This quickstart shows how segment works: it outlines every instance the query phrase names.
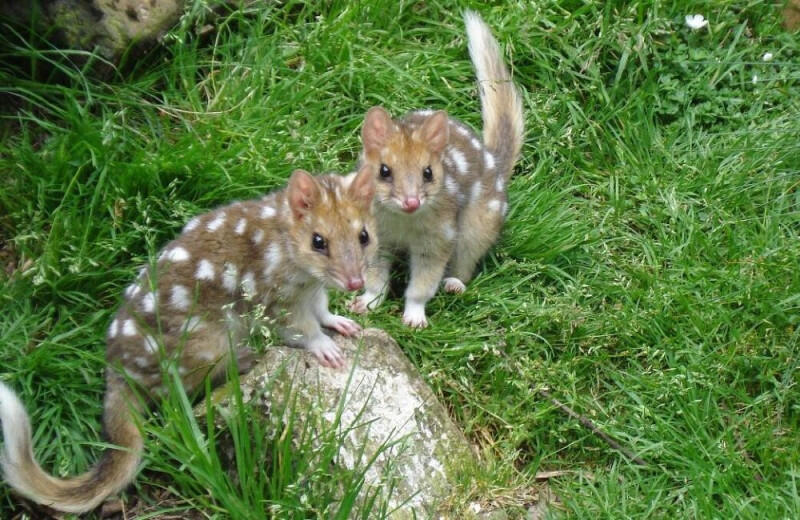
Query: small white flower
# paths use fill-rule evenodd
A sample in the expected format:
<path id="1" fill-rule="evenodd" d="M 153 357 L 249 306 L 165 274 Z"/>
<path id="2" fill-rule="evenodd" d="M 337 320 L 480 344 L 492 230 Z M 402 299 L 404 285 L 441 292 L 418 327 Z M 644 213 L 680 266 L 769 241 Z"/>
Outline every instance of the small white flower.
<path id="1" fill-rule="evenodd" d="M 752 78 L 752 83 L 755 84 L 758 82 L 758 77 L 755 73 Z"/>
<path id="2" fill-rule="evenodd" d="M 687 26 L 693 30 L 697 30 L 702 28 L 708 25 L 708 20 L 705 19 L 703 15 L 699 14 L 692 15 L 686 15 L 685 20 Z"/>
<path id="3" fill-rule="evenodd" d="M 765 62 L 771 61 L 773 59 L 773 55 L 771 52 L 767 52 L 762 56 L 762 60 Z"/>

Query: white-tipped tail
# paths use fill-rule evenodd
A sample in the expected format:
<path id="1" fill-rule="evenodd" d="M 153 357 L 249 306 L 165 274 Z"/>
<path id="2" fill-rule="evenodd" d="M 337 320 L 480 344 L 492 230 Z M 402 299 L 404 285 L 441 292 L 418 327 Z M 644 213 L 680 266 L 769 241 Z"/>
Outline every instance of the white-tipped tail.
<path id="1" fill-rule="evenodd" d="M 523 140 L 524 126 L 521 97 L 511 78 L 510 74 L 504 63 L 499 46 L 489 28 L 479 15 L 472 11 L 466 11 L 464 16 L 470 56 L 474 65 L 478 81 L 482 107 L 483 125 L 483 137 L 485 145 L 494 153 L 498 160 L 497 168 L 499 175 L 508 178 L 519 156 Z"/>
<path id="2" fill-rule="evenodd" d="M 35 460 L 32 445 L 32 431 L 29 418 L 21 401 L 9 387 L 0 382 L 0 417 L 4 441 L 4 449 L 0 460 L 3 476 L 8 484 L 19 494 L 33 501 L 60 511 L 75 513 L 86 512 L 98 506 L 107 496 L 120 490 L 133 478 L 141 456 L 142 442 L 141 434 L 132 420 L 126 404 L 119 392 L 111 391 L 107 393 L 105 406 L 106 410 L 105 424 L 112 441 L 127 448 L 122 450 L 106 449 L 97 464 L 87 473 L 68 479 L 58 479 L 47 474 Z"/>
<path id="3" fill-rule="evenodd" d="M 0 460 L 5 474 L 11 473 L 5 469 L 20 465 L 25 457 L 33 457 L 30 451 L 31 428 L 29 419 L 23 404 L 15 394 L 7 385 L 0 383 L 0 421 L 2 428 L 4 443 L 4 451 Z"/>

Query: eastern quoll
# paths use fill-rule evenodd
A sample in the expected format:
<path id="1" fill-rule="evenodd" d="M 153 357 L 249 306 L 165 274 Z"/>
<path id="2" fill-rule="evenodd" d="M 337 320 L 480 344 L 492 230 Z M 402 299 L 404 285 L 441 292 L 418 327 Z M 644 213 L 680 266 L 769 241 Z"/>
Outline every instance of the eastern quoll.
<path id="1" fill-rule="evenodd" d="M 351 292 L 363 288 L 366 268 L 377 247 L 371 208 L 375 182 L 369 168 L 345 177 L 332 175 L 314 177 L 300 169 L 292 174 L 286 189 L 257 200 L 234 203 L 190 220 L 179 237 L 165 246 L 152 267 L 143 269 L 138 279 L 125 290 L 125 299 L 107 331 L 107 361 L 103 424 L 108 441 L 121 449 L 106 448 L 98 462 L 86 474 L 63 480 L 47 474 L 35 460 L 32 448 L 31 425 L 23 405 L 11 389 L 0 383 L 0 414 L 5 444 L 1 462 L 5 479 L 20 494 L 36 502 L 64 512 L 83 512 L 93 509 L 107 497 L 123 489 L 134 477 L 142 455 L 143 437 L 133 418 L 139 407 L 126 375 L 153 397 L 161 391 L 163 359 L 173 359 L 187 391 L 194 391 L 207 375 L 213 377 L 226 369 L 232 351 L 244 362 L 249 352 L 243 344 L 249 327 L 244 317 L 256 305 L 263 306 L 266 316 L 275 321 L 285 339 L 312 352 L 323 366 L 338 367 L 343 364 L 343 353 L 321 327 L 331 328 L 348 337 L 361 331 L 358 323 L 328 311 L 327 286 Z"/>
<path id="2" fill-rule="evenodd" d="M 371 170 L 376 177 L 376 215 L 382 250 L 381 257 L 367 273 L 365 292 L 351 303 L 351 311 L 362 312 L 373 309 L 384 300 L 388 287 L 391 253 L 409 252 L 410 277 L 405 294 L 404 322 L 411 327 L 427 327 L 425 305 L 432 298 L 444 276 L 444 290 L 455 293 L 463 292 L 479 260 L 496 240 L 507 212 L 506 186 L 521 149 L 523 134 L 523 116 L 520 96 L 502 59 L 500 50 L 488 27 L 476 13 L 466 12 L 465 19 L 470 52 L 479 84 L 483 122 L 483 141 L 466 125 L 441 111 L 423 110 L 412 111 L 401 119 L 394 121 L 383 107 L 373 107 L 367 113 L 362 129 L 363 150 L 360 163 Z"/>

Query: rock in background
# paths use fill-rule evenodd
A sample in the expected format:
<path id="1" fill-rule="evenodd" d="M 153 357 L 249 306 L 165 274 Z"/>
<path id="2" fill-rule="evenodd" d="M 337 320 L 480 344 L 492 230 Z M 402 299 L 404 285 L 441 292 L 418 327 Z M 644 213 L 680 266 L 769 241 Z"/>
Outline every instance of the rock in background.
<path id="1" fill-rule="evenodd" d="M 800 28 L 800 0 L 787 0 L 783 10 L 784 25 L 787 30 L 794 31 Z"/>
<path id="2" fill-rule="evenodd" d="M 180 18 L 184 11 L 185 0 L 0 0 L 0 16 L 5 21 L 10 21 L 24 27 L 35 26 L 39 34 L 49 34 L 58 46 L 89 51 L 96 50 L 100 55 L 113 62 L 117 61 L 132 44 L 151 44 L 157 42 Z"/>
<path id="3" fill-rule="evenodd" d="M 458 468 L 465 464 L 474 464 L 474 454 L 464 435 L 452 421 L 443 407 L 392 338 L 380 329 L 367 329 L 361 338 L 351 339 L 335 336 L 335 342 L 347 352 L 348 366 L 340 371 L 322 367 L 304 350 L 274 346 L 240 382 L 244 400 L 259 403 L 264 410 L 271 410 L 271 403 L 284 403 L 296 398 L 296 409 L 312 412 L 331 428 L 338 426 L 346 436 L 336 462 L 352 469 L 377 455 L 365 476 L 367 486 L 381 486 L 391 479 L 395 487 L 389 502 L 389 509 L 403 505 L 391 518 L 427 518 L 434 514 L 439 504 L 451 494 Z M 225 408 L 226 390 L 221 387 L 212 400 Z"/>

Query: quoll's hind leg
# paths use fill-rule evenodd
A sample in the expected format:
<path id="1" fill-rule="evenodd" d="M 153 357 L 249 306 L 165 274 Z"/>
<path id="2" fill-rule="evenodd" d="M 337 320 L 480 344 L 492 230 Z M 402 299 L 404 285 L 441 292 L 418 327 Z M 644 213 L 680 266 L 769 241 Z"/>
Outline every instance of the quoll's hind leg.
<path id="1" fill-rule="evenodd" d="M 209 376 L 214 384 L 218 384 L 223 381 L 230 361 L 230 356 L 233 352 L 238 361 L 244 361 L 248 370 L 252 365 L 242 351 L 250 350 L 240 348 L 241 338 L 239 333 L 235 328 L 228 326 L 217 320 L 207 320 L 182 338 L 182 351 L 178 370 L 187 391 L 192 391 L 200 385 L 205 377 Z M 241 364 L 238 371 L 242 372 Z"/>
<path id="2" fill-rule="evenodd" d="M 462 293 L 466 289 L 466 285 L 472 278 L 476 265 L 497 239 L 504 219 L 501 209 L 506 201 L 496 198 L 466 207 L 461 213 L 459 221 L 459 228 L 460 232 L 450 264 L 448 275 L 444 280 L 444 291 L 452 293 Z"/>

